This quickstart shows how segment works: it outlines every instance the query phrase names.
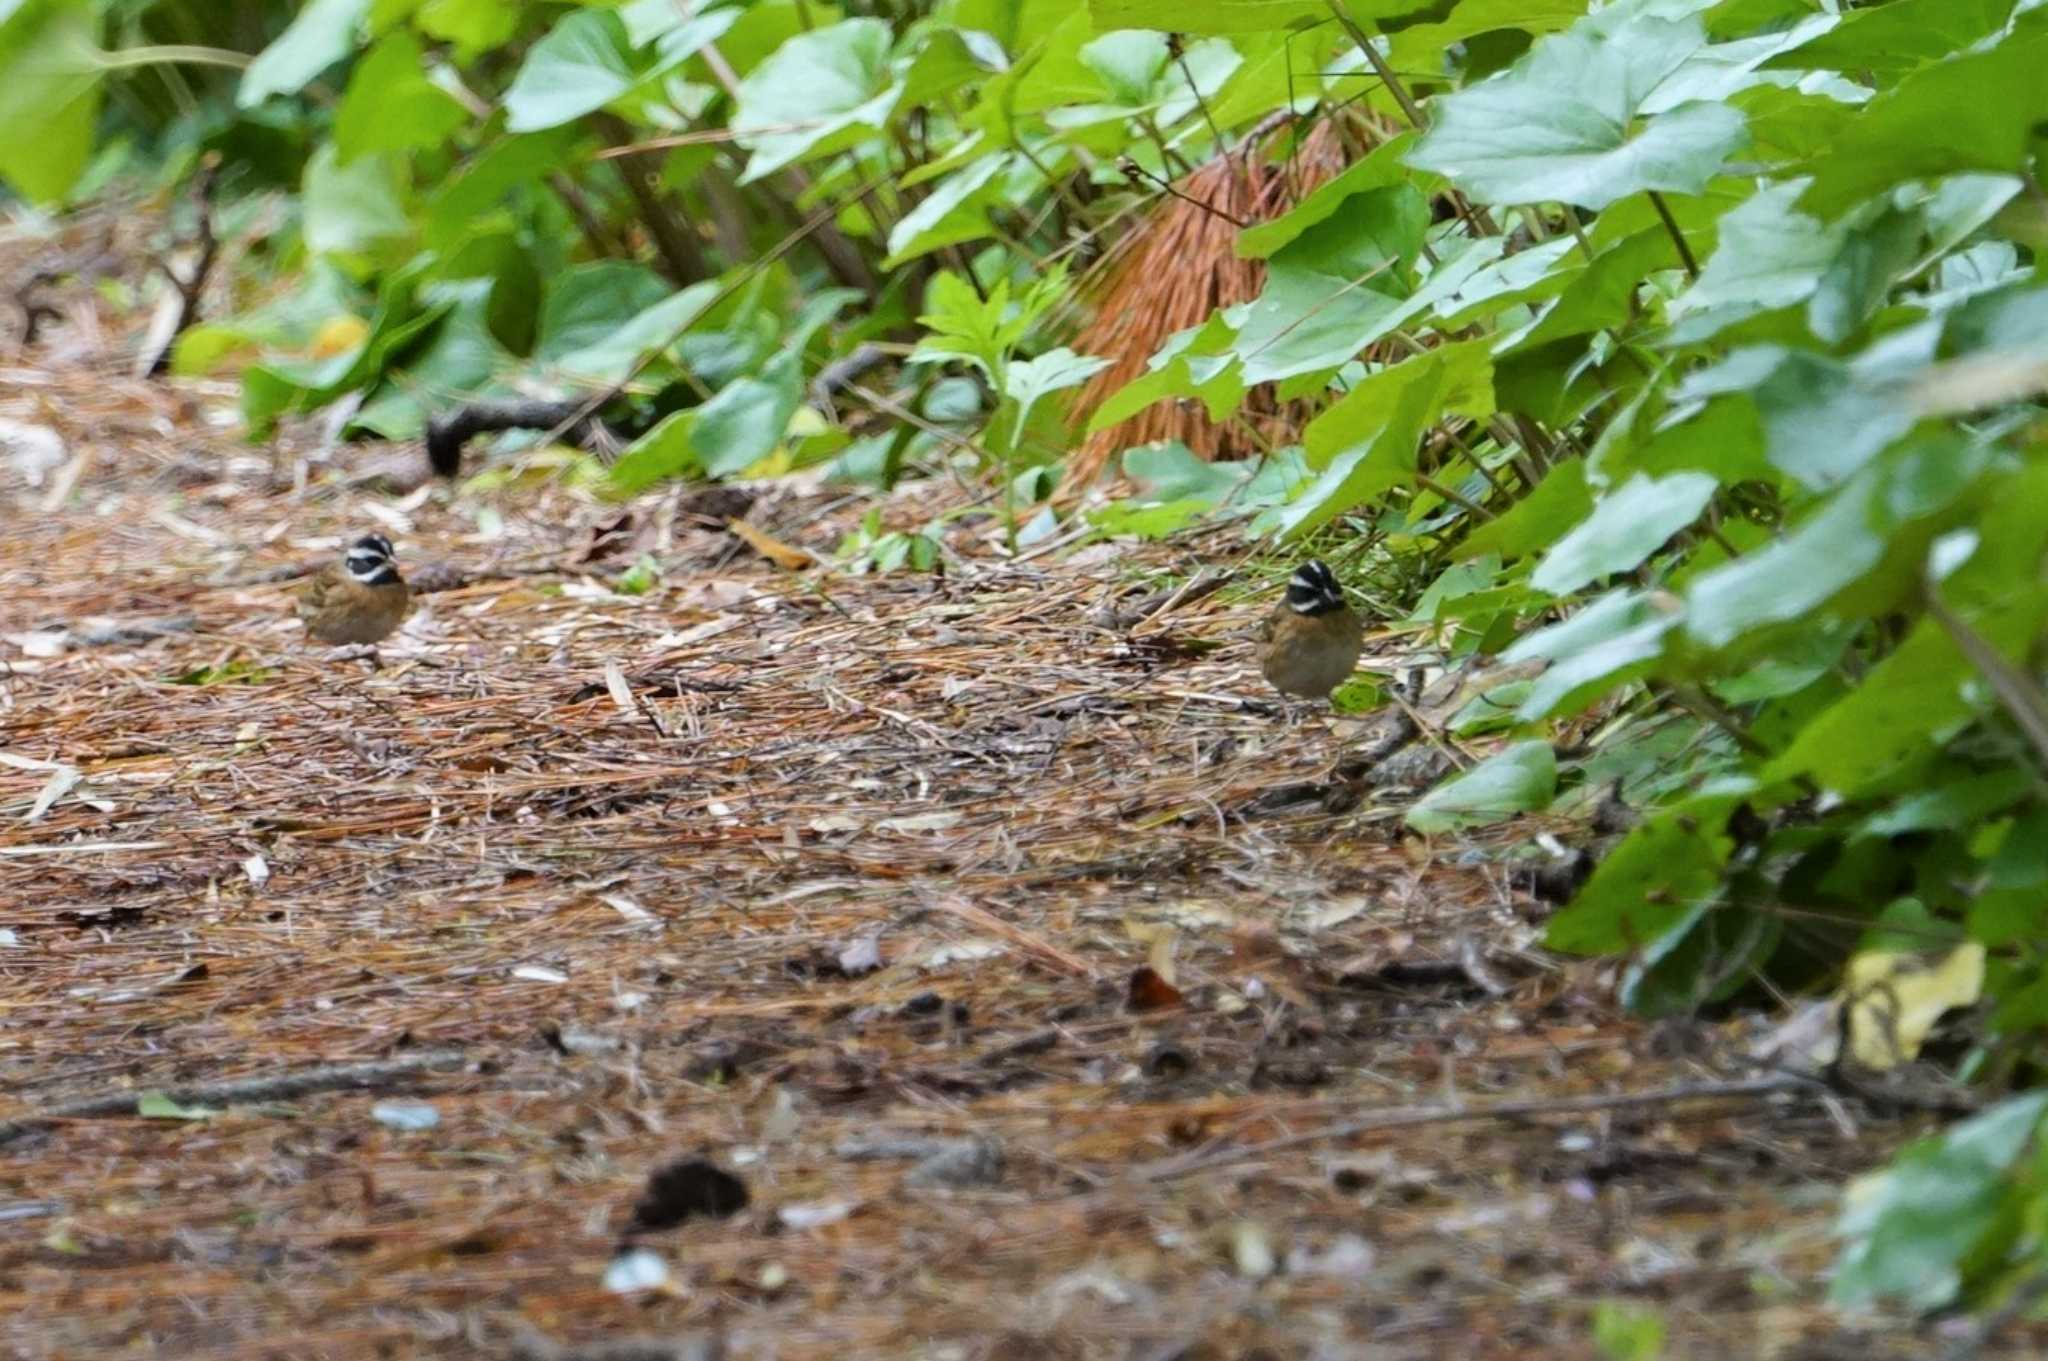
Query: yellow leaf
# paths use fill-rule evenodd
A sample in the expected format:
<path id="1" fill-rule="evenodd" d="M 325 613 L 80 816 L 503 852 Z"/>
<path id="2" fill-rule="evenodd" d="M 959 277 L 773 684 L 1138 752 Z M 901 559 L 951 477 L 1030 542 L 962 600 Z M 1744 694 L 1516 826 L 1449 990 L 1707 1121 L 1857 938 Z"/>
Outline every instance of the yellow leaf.
<path id="1" fill-rule="evenodd" d="M 808 551 L 784 543 L 770 535 L 738 518 L 730 518 L 727 523 L 731 531 L 764 557 L 789 570 L 798 570 L 815 564 L 815 558 Z"/>
<path id="2" fill-rule="evenodd" d="M 1950 1009 L 1973 1005 L 1981 996 L 1986 953 L 1983 945 L 1969 941 L 1937 961 L 1912 952 L 1873 951 L 1857 955 L 1849 962 L 1843 994 L 1849 1009 L 1849 1036 L 1853 1059 L 1871 1070 L 1886 1070 L 1915 1059 L 1939 1017 Z"/>

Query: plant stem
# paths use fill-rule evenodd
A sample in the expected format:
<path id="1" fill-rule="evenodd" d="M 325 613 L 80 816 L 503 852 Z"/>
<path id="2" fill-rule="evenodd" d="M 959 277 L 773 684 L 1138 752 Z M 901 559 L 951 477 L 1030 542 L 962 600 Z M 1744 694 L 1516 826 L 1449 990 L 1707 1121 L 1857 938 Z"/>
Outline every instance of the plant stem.
<path id="1" fill-rule="evenodd" d="M 1651 190 L 1648 195 L 1676 246 L 1682 263 L 1690 279 L 1696 282 L 1700 274 L 1700 268 L 1690 246 L 1678 225 L 1663 195 L 1657 191 Z"/>
<path id="2" fill-rule="evenodd" d="M 188 45 L 148 45 L 107 52 L 93 53 L 88 60 L 100 71 L 110 71 L 164 64 L 210 65 L 245 70 L 254 59 L 247 54 L 209 47 Z"/>

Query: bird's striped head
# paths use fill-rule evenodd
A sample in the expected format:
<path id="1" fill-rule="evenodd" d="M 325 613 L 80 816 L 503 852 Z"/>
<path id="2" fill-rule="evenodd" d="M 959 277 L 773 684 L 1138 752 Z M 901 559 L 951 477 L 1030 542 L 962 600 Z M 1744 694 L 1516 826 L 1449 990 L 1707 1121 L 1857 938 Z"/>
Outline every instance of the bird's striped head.
<path id="1" fill-rule="evenodd" d="M 399 579 L 394 560 L 394 549 L 389 539 L 381 534 L 372 533 L 359 538 L 349 545 L 344 560 L 344 569 L 350 578 L 364 586 L 377 586 L 389 584 Z"/>
<path id="2" fill-rule="evenodd" d="M 1320 560 L 1311 560 L 1301 565 L 1290 578 L 1286 594 L 1286 604 L 1291 611 L 1308 616 L 1315 616 L 1334 612 L 1345 608 L 1346 602 L 1342 589 L 1330 568 Z"/>

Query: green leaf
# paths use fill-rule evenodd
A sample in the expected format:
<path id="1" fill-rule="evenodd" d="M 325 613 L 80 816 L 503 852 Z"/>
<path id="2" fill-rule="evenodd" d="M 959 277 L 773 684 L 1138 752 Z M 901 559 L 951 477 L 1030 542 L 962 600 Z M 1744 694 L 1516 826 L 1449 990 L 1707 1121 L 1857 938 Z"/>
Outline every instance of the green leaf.
<path id="1" fill-rule="evenodd" d="M 1141 487 L 1147 501 L 1168 503 L 1188 501 L 1204 506 L 1215 505 L 1244 483 L 1250 472 L 1244 464 L 1214 463 L 1202 459 L 1177 440 L 1133 448 L 1123 455 L 1123 474 Z"/>
<path id="2" fill-rule="evenodd" d="M 405 151 L 434 146 L 466 122 L 468 116 L 459 102 L 423 76 L 423 56 L 417 40 L 401 28 L 382 39 L 356 67 L 335 119 L 334 146 L 343 165 L 368 152 Z"/>
<path id="3" fill-rule="evenodd" d="M 1872 195 L 1907 180 L 1945 176 L 1969 170 L 2021 173 L 2028 167 L 2035 127 L 2048 119 L 2048 84 L 2039 74 L 2048 67 L 2048 33 L 2015 34 L 1988 51 L 1953 58 L 1915 70 L 1867 106 L 1815 166 L 1814 178 L 1797 206 L 1830 220 Z"/>
<path id="4" fill-rule="evenodd" d="M 1553 466 L 1535 489 L 1493 520 L 1476 528 L 1456 547 L 1457 557 L 1464 559 L 1491 553 L 1506 559 L 1522 557 L 1543 548 L 1554 539 L 1557 525 L 1578 523 L 1592 512 L 1593 502 L 1586 478 L 1586 462 L 1581 459 L 1568 459 Z"/>
<path id="5" fill-rule="evenodd" d="M 594 8 L 571 11 L 529 50 L 504 97 L 507 130 L 515 133 L 539 131 L 565 124 L 599 109 L 632 89 L 639 80 L 624 23 L 613 9 Z"/>
<path id="6" fill-rule="evenodd" d="M 237 95 L 237 104 L 246 110 L 274 95 L 295 94 L 327 68 L 354 50 L 355 36 L 369 10 L 369 0 L 311 0 L 298 12 L 284 32 L 258 55 L 243 73 Z"/>
<path id="7" fill-rule="evenodd" d="M 1771 58 L 1766 64 L 1770 68 L 1897 73 L 1965 48 L 2001 29 L 2010 15 L 2016 0 L 1893 0 L 1883 6 L 1844 14 L 1841 22 Z"/>
<path id="8" fill-rule="evenodd" d="M 1108 396 L 1093 414 L 1086 428 L 1091 433 L 1116 425 L 1154 403 L 1172 397 L 1194 397 L 1203 400 L 1212 420 L 1223 420 L 1238 407 L 1244 392 L 1238 362 L 1231 350 L 1236 332 L 1222 313 L 1215 313 L 1201 326 L 1172 335 L 1150 361 L 1148 371 Z"/>
<path id="9" fill-rule="evenodd" d="M 716 477 L 736 476 L 769 455 L 782 440 L 801 398 L 797 355 L 786 351 L 764 369 L 760 376 L 735 379 L 698 409 L 699 420 L 689 435 L 708 475 Z"/>
<path id="10" fill-rule="evenodd" d="M 1652 1309 L 1640 1307 L 1623 1302 L 1603 1301 L 1594 1308 L 1594 1342 L 1610 1361 L 1657 1361 L 1663 1354 L 1666 1331 L 1663 1316 Z"/>
<path id="11" fill-rule="evenodd" d="M 1280 518 L 1281 532 L 1291 534 L 1311 529 L 1367 501 L 1414 474 L 1417 448 L 1422 432 L 1448 411 L 1482 418 L 1492 412 L 1491 366 L 1482 341 L 1445 346 L 1413 357 L 1365 379 L 1335 405 L 1311 422 L 1304 434 L 1310 464 L 1321 472 Z"/>
<path id="12" fill-rule="evenodd" d="M 1403 132 L 1375 148 L 1371 153 L 1317 187 L 1276 219 L 1247 227 L 1238 234 L 1235 250 L 1241 258 L 1268 258 L 1306 232 L 1341 212 L 1350 212 L 1349 201 L 1360 193 L 1409 183 L 1414 176 L 1402 159 L 1415 142 L 1414 132 Z"/>
<path id="13" fill-rule="evenodd" d="M 1719 364 L 1690 376 L 1679 393 L 1681 399 L 1741 392 L 1762 416 L 1768 461 L 1813 491 L 1840 485 L 1913 427 L 1914 417 L 1889 386 L 1840 361 L 1810 351 L 1760 345 L 1735 351 Z"/>
<path id="14" fill-rule="evenodd" d="M 1112 362 L 1107 358 L 1079 355 L 1061 345 L 1031 360 L 1014 362 L 1008 366 L 1005 378 L 1005 395 L 1026 411 L 1046 394 L 1080 385 Z"/>
<path id="15" fill-rule="evenodd" d="M 307 163 L 303 193 L 304 232 L 307 248 L 316 254 L 366 255 L 385 245 L 409 237 L 413 229 L 407 209 L 403 163 L 387 153 L 366 154 L 343 166 L 335 142 L 322 143 Z"/>
<path id="16" fill-rule="evenodd" d="M 702 317 L 720 291 L 716 280 L 706 280 L 654 303 L 574 349 L 552 358 L 564 377 L 598 385 L 620 382 L 646 354 L 673 344 Z"/>
<path id="17" fill-rule="evenodd" d="M 1742 115 L 1724 103 L 1692 100 L 1646 118 L 1643 108 L 1661 83 L 1706 44 L 1704 29 L 1696 17 L 1673 21 L 1640 16 L 1632 6 L 1618 6 L 1582 20 L 1567 32 L 1543 39 L 1505 74 L 1431 101 L 1432 125 L 1408 159 L 1411 165 L 1441 173 L 1481 202 L 1493 204 L 1564 202 L 1595 209 L 1645 189 L 1698 193 L 1747 138 Z"/>
<path id="18" fill-rule="evenodd" d="M 0 5 L 0 129 L 0 176 L 33 202 L 46 203 L 61 199 L 76 184 L 90 157 L 100 109 L 98 20 L 92 7 L 63 0 L 18 0 L 13 6 Z"/>
<path id="19" fill-rule="evenodd" d="M 948 246 L 989 235 L 991 229 L 987 209 L 1003 199 L 1003 175 L 1014 164 L 1009 154 L 982 157 L 948 176 L 928 195 L 900 219 L 890 231 L 884 268 L 894 269 L 911 260 Z"/>
<path id="20" fill-rule="evenodd" d="M 164 1092 L 151 1090 L 138 1093 L 136 1099 L 136 1114 L 142 1118 L 194 1121 L 203 1121 L 221 1113 L 218 1109 L 183 1105 L 175 1101 Z"/>
<path id="21" fill-rule="evenodd" d="M 1567 595 L 1600 578 L 1632 570 L 1699 515 L 1719 487 L 1714 477 L 1694 472 L 1653 479 L 1639 474 L 1601 498 L 1592 515 L 1557 542 L 1532 574 L 1531 586 L 1553 595 Z"/>
<path id="22" fill-rule="evenodd" d="M 1901 583 L 1881 580 L 1874 569 L 1912 541 L 1900 531 L 1942 512 L 1962 496 L 1987 464 L 1988 453 L 1955 437 L 1929 437 L 1905 447 L 1828 498 L 1815 513 L 1780 540 L 1696 578 L 1687 593 L 1687 631 L 1708 647 L 1723 648 L 1754 628 L 1797 620 L 1831 603 L 1855 613 L 1889 607 Z M 1840 598 L 1860 586 L 1868 599 L 1846 602 Z"/>
<path id="23" fill-rule="evenodd" d="M 1251 384 L 1338 367 L 1379 336 L 1409 294 L 1408 268 L 1418 256 L 1429 219 L 1428 202 L 1411 186 L 1399 185 L 1362 192 L 1348 201 L 1342 214 L 1308 228 L 1269 260 L 1266 287 L 1247 312 L 1235 346 L 1244 363 L 1244 382 Z"/>
<path id="24" fill-rule="evenodd" d="M 750 183 L 800 160 L 851 146 L 883 129 L 903 87 L 890 81 L 890 25 L 879 19 L 857 18 L 802 33 L 788 40 L 741 82 L 731 127 L 738 143 L 752 154 L 740 182 Z"/>
<path id="25" fill-rule="evenodd" d="M 522 12 L 520 7 L 497 0 L 424 0 L 415 12 L 414 21 L 423 33 L 455 44 L 459 55 L 467 59 L 504 43 L 516 33 Z"/>
<path id="26" fill-rule="evenodd" d="M 662 481 L 701 470 L 701 462 L 692 439 L 700 414 L 700 408 L 671 413 L 624 449 L 607 473 L 607 492 L 617 496 L 630 496 Z"/>
<path id="27" fill-rule="evenodd" d="M 1711 789 L 1676 803 L 1638 825 L 1602 861 L 1571 903 L 1551 919 L 1544 941 L 1551 949 L 1578 954 L 1618 953 L 1638 949 L 1665 936 L 1701 904 L 1717 900 L 1722 869 L 1734 844 L 1722 829 L 1745 789 Z"/>
<path id="28" fill-rule="evenodd" d="M 2019 1210 L 2011 1169 L 2037 1136 L 2044 1111 L 2048 1111 L 2048 1092 L 2012 1097 L 1938 1135 L 1914 1142 L 1883 1171 L 1857 1181 L 1847 1190 L 1835 1233 L 1846 1241 L 1829 1293 L 1838 1303 L 1857 1304 L 1884 1297 L 1896 1298 L 1919 1310 L 1930 1310 L 1953 1302 L 1963 1292 L 1965 1263 L 1987 1239 L 2011 1229 L 2004 1221 Z"/>
<path id="29" fill-rule="evenodd" d="M 646 267 L 621 261 L 596 261 L 572 267 L 548 285 L 537 332 L 536 354 L 550 360 L 606 339 L 618 326 L 620 317 L 629 317 L 658 304 L 671 293 L 664 281 Z"/>
<path id="30" fill-rule="evenodd" d="M 1800 304 L 1810 297 L 1840 250 L 1847 233 L 1847 224 L 1831 227 L 1795 207 L 1810 181 L 1802 179 L 1766 187 L 1720 218 L 1718 247 L 1706 262 L 1697 281 L 1674 303 L 1673 316 L 1736 303 L 1771 308 Z"/>
<path id="31" fill-rule="evenodd" d="M 1546 808 L 1555 796 L 1557 773 L 1555 755 L 1548 741 L 1532 740 L 1513 744 L 1469 770 L 1436 786 L 1411 806 L 1404 820 L 1408 826 L 1427 835 L 1503 821 L 1517 814 Z"/>
<path id="32" fill-rule="evenodd" d="M 1208 34 L 1260 33 L 1327 22 L 1330 11 L 1324 0 L 1089 0 L 1088 8 L 1098 30 L 1139 29 Z M 1398 13 L 1422 8 L 1429 0 L 1353 0 L 1351 7 L 1359 16 L 1384 12 Z"/>
<path id="33" fill-rule="evenodd" d="M 431 195 L 424 217 L 426 242 L 432 249 L 452 250 L 477 231 L 504 202 L 538 186 L 544 176 L 562 163 L 575 136 L 574 129 L 560 128 L 539 133 L 503 138 L 469 160 L 458 174 Z"/>

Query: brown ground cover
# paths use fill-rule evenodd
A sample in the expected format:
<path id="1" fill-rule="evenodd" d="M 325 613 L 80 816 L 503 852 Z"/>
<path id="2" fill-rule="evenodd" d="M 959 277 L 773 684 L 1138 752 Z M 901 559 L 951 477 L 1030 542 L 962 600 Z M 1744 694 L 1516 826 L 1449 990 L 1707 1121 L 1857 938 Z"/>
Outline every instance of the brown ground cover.
<path id="1" fill-rule="evenodd" d="M 1400 836 L 1397 795 L 1301 801 L 1363 724 L 1281 726 L 1239 640 L 1264 604 L 1226 589 L 1119 628 L 1103 612 L 1160 574 L 1233 554 L 1222 541 L 1003 562 L 965 519 L 945 576 L 791 576 L 740 543 L 726 516 L 824 553 L 864 508 L 800 484 L 724 500 L 686 489 L 615 507 L 544 484 L 464 502 L 301 472 L 297 445 L 251 450 L 208 419 L 232 393 L 17 366 L 0 374 L 0 415 L 59 433 L 62 465 L 0 464 L 0 1120 L 0 1354 L 25 1358 L 712 1355 L 758 1358 L 1586 1357 L 1602 1300 L 1663 1314 L 1672 1357 L 1934 1356 L 1943 1330 L 1834 1314 L 1819 1304 L 1838 1179 L 1881 1162 L 1911 1125 L 1846 1104 L 1790 1094 L 1575 1110 L 1578 1099 L 1738 1079 L 1738 1023 L 1648 1030 L 1614 1011 L 1608 972 L 1535 949 L 1542 907 L 1512 887 L 1501 857 L 1530 827 L 1434 846 Z M 378 665 L 323 659 L 289 623 L 289 579 L 368 527 L 392 533 L 428 604 Z M 1505 1101 L 1556 1108 L 1314 1137 L 1398 1109 Z M 639 1246 L 653 1289 L 611 1289 L 623 1241 Z M 607 589 L 644 552 L 665 568 L 645 595 Z M 904 490 L 891 516 L 913 524 L 957 490 Z"/>

